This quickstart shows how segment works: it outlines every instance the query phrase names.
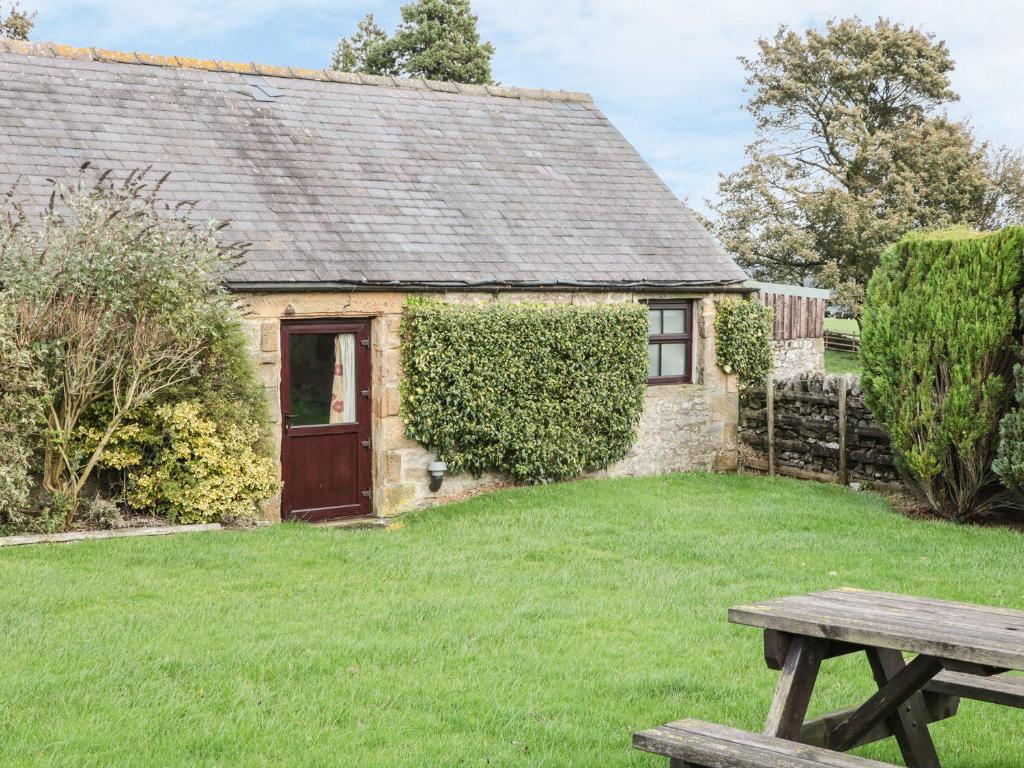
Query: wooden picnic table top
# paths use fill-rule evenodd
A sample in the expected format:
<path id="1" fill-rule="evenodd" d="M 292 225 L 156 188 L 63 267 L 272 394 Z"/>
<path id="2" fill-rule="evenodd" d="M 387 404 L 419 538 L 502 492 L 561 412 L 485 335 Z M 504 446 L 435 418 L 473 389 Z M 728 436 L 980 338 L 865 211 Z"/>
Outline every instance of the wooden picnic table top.
<path id="1" fill-rule="evenodd" d="M 1024 611 L 847 588 L 840 588 L 822 592 L 787 597 L 731 608 L 728 615 L 731 622 L 803 636 L 831 639 L 869 647 L 886 648 L 1004 669 L 1024 670 Z"/>

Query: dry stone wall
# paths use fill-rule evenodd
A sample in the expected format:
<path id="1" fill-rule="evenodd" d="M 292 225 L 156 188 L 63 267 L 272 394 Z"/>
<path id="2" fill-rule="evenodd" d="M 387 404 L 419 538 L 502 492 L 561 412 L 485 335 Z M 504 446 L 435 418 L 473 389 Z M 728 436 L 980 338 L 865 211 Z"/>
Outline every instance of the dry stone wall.
<path id="1" fill-rule="evenodd" d="M 740 422 L 741 462 L 753 468 L 768 469 L 772 460 L 779 473 L 845 482 L 864 481 L 893 484 L 899 480 L 888 435 L 874 420 L 865 407 L 858 377 L 806 373 L 775 381 L 770 404 L 767 388 L 749 388 L 740 394 Z M 769 410 L 772 417 L 769 429 Z"/>

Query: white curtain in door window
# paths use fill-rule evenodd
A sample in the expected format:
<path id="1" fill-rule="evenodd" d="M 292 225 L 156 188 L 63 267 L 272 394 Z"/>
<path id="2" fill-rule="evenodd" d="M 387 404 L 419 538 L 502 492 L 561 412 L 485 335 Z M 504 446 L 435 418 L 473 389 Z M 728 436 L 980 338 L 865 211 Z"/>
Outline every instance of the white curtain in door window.
<path id="1" fill-rule="evenodd" d="M 335 355 L 329 424 L 355 422 L 355 334 L 340 334 L 335 337 Z"/>

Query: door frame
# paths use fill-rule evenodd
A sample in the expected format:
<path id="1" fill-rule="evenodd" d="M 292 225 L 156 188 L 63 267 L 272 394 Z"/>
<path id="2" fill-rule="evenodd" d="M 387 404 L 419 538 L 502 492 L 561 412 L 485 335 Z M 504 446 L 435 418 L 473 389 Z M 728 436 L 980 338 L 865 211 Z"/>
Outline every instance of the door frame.
<path id="1" fill-rule="evenodd" d="M 373 514 L 372 392 L 371 317 L 340 317 L 338 318 L 282 319 L 280 325 L 281 370 L 279 400 L 281 416 L 280 439 L 280 457 L 283 486 L 281 496 L 281 520 L 320 520 L 369 515 Z M 291 460 L 289 448 L 290 432 L 296 430 L 305 435 L 329 434 L 343 431 L 346 425 L 316 425 L 292 427 L 286 414 L 290 414 L 290 336 L 310 333 L 336 334 L 354 333 L 356 337 L 356 370 L 357 420 L 360 436 L 366 437 L 360 448 L 360 461 L 357 470 L 359 489 L 359 509 L 354 512 L 320 516 L 295 514 L 287 481 Z"/>

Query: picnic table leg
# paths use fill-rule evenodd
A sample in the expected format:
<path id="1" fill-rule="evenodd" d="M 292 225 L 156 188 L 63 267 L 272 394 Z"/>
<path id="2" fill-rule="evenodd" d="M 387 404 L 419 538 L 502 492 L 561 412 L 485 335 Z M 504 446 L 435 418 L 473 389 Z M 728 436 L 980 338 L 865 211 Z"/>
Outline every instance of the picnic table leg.
<path id="1" fill-rule="evenodd" d="M 798 741 L 821 664 L 828 642 L 816 638 L 796 637 L 791 642 L 764 729 L 766 735 L 794 741 Z"/>
<path id="2" fill-rule="evenodd" d="M 899 651 L 869 648 L 866 652 L 879 689 L 872 697 L 842 720 L 827 736 L 827 747 L 844 752 L 859 743 L 861 739 L 880 723 L 886 723 L 889 730 L 897 739 L 908 768 L 941 768 L 927 729 L 929 718 L 921 690 L 943 668 L 940 659 L 921 655 L 907 665 Z"/>
<path id="3" fill-rule="evenodd" d="M 940 768 L 940 763 L 927 726 L 930 720 L 922 692 L 918 691 L 897 708 L 896 712 L 889 718 L 889 725 L 898 743 L 905 762 L 908 768 Z M 898 673 L 907 666 L 901 653 L 897 650 L 869 648 L 866 653 L 876 682 L 881 689 Z"/>

